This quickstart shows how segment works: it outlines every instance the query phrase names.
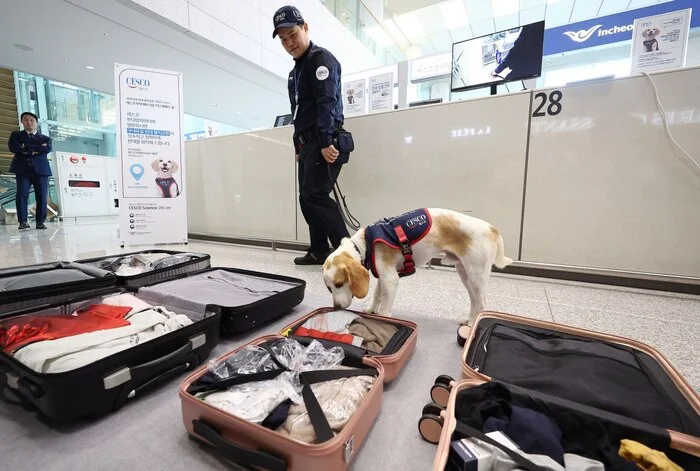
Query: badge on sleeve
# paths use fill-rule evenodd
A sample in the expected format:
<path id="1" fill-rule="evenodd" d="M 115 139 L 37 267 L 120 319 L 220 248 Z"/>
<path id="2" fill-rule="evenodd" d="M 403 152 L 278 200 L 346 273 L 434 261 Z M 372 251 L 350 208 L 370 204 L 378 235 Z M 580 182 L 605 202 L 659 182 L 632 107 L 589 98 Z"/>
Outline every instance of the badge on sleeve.
<path id="1" fill-rule="evenodd" d="M 316 70 L 316 78 L 321 81 L 327 79 L 329 75 L 329 71 L 328 68 L 322 65 L 323 66 L 319 66 Z"/>

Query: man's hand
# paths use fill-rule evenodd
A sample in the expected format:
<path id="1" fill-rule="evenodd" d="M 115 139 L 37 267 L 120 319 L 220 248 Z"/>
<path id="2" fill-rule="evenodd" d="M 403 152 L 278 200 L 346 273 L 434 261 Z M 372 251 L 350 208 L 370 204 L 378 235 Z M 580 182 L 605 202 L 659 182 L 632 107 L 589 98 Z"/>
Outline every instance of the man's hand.
<path id="1" fill-rule="evenodd" d="M 339 151 L 332 145 L 329 146 L 321 150 L 323 156 L 326 161 L 331 164 L 335 162 L 337 159 L 339 155 Z"/>

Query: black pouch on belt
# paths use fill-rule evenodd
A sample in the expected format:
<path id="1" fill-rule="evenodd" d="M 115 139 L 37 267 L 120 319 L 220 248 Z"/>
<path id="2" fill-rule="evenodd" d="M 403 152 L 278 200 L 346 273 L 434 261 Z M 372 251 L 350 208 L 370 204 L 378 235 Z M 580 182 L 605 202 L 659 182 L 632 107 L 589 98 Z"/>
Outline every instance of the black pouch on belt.
<path id="1" fill-rule="evenodd" d="M 339 151 L 338 161 L 342 164 L 348 163 L 350 154 L 354 149 L 354 141 L 351 133 L 342 128 L 340 128 L 334 135 L 333 144 L 335 148 Z"/>

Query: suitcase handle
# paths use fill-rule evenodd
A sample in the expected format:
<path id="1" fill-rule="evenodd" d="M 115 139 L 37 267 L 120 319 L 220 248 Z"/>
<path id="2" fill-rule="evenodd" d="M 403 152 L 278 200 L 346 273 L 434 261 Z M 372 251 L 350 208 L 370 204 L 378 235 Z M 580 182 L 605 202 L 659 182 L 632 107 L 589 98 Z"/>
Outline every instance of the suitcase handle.
<path id="1" fill-rule="evenodd" d="M 287 466 L 286 460 L 262 451 L 252 450 L 244 448 L 232 443 L 221 436 L 218 430 L 212 426 L 200 420 L 193 420 L 193 429 L 194 433 L 205 439 L 210 443 L 226 458 L 238 464 L 253 466 L 271 471 L 287 471 Z"/>
<path id="2" fill-rule="evenodd" d="M 132 367 L 127 370 L 130 382 L 126 383 L 115 403 L 114 410 L 117 410 L 124 406 L 128 399 L 135 397 L 138 394 L 142 394 L 175 375 L 181 372 L 186 371 L 191 367 L 199 364 L 199 357 L 193 352 L 194 348 L 192 341 L 188 340 L 186 344 L 174 351 L 154 360 Z"/>

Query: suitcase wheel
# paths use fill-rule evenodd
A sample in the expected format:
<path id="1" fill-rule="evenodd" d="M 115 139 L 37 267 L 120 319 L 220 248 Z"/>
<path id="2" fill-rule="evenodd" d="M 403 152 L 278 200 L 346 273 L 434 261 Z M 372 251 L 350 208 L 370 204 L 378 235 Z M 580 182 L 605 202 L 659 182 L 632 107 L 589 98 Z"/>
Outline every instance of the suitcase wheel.
<path id="1" fill-rule="evenodd" d="M 447 405 L 451 389 L 451 385 L 437 384 L 432 386 L 430 393 L 431 398 L 433 402 L 446 407 Z"/>
<path id="2" fill-rule="evenodd" d="M 439 443 L 440 438 L 444 421 L 442 417 L 429 414 L 427 414 L 420 417 L 418 426 L 421 437 L 428 442 L 435 444 Z"/>
<path id="3" fill-rule="evenodd" d="M 428 415 L 432 415 L 439 416 L 441 412 L 441 411 L 445 410 L 445 407 L 441 405 L 434 402 L 427 404 L 423 407 L 422 414 L 423 416 Z"/>
<path id="4" fill-rule="evenodd" d="M 434 383 L 437 384 L 442 384 L 446 386 L 449 386 L 454 380 L 451 376 L 447 375 L 440 375 L 435 379 Z"/>
<path id="5" fill-rule="evenodd" d="M 466 341 L 471 333 L 471 331 L 472 327 L 466 325 L 462 325 L 458 328 L 457 333 L 457 341 L 460 347 L 464 347 Z"/>

